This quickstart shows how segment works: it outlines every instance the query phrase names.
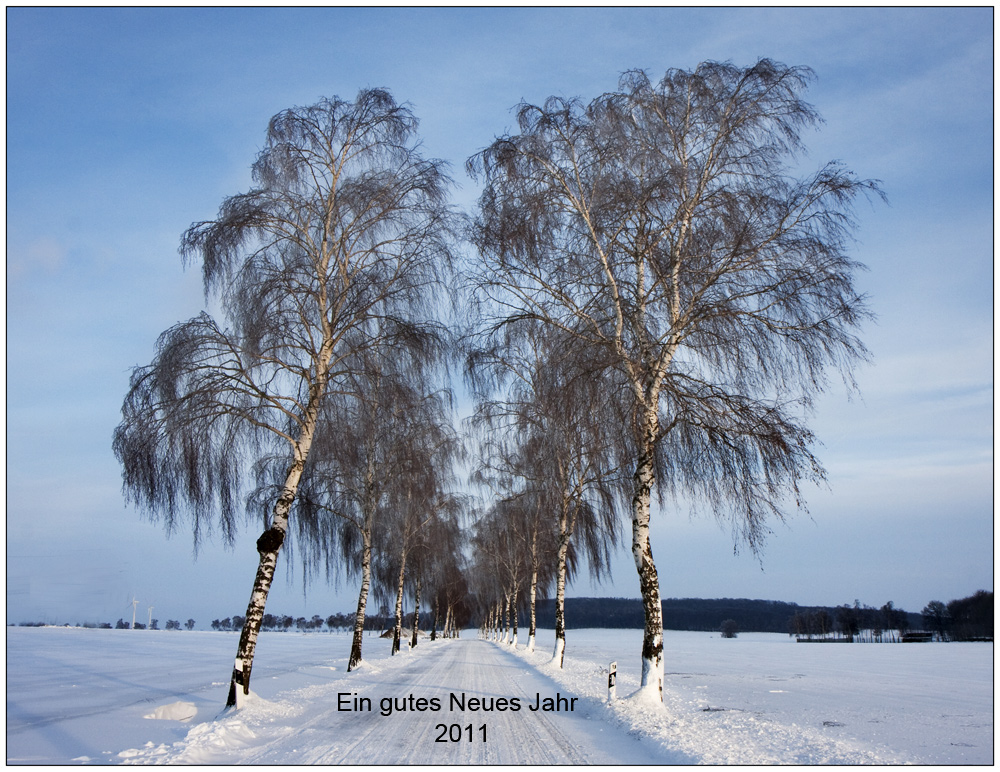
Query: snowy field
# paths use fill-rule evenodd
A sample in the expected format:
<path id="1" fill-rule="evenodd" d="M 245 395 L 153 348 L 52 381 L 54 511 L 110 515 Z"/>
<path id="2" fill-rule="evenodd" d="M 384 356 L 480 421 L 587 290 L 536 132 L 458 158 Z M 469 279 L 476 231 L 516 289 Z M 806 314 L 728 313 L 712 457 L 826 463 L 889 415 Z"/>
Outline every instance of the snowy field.
<path id="1" fill-rule="evenodd" d="M 347 634 L 262 633 L 258 645 L 250 702 L 240 713 L 221 715 L 237 633 L 92 630 L 73 628 L 7 628 L 7 763 L 374 763 L 724 763 L 847 763 L 989 764 L 993 762 L 993 644 L 797 644 L 784 635 L 744 634 L 731 641 L 709 633 L 667 632 L 664 706 L 650 706 L 628 698 L 638 685 L 640 631 L 569 630 L 565 670 L 559 672 L 549 664 L 553 632 L 541 631 L 535 653 L 518 650 L 478 640 L 471 630 L 460 641 L 422 641 L 416 650 L 390 659 L 388 641 L 366 636 L 364 668 L 346 674 Z M 607 704 L 607 665 L 618 661 L 617 701 Z M 394 700 L 392 715 L 381 715 L 385 699 Z M 547 698 L 561 710 L 545 712 Z"/>

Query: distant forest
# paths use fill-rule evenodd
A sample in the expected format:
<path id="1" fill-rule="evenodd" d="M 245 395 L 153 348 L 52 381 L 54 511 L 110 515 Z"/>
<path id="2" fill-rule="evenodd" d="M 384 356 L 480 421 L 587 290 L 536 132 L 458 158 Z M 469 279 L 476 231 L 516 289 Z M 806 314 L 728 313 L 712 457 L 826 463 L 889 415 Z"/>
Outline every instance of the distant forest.
<path id="1" fill-rule="evenodd" d="M 853 638 L 863 631 L 876 630 L 877 639 L 894 640 L 907 631 L 925 630 L 950 640 L 974 640 L 993 637 L 993 592 L 979 591 L 972 596 L 947 603 L 932 600 L 920 614 L 895 608 L 891 601 L 878 608 L 856 603 L 836 607 L 806 606 L 780 601 L 741 599 L 666 599 L 662 601 L 664 629 L 719 632 L 724 621 L 735 620 L 738 632 L 774 632 L 805 637 L 838 635 Z M 612 598 L 566 598 L 566 628 L 606 628 L 643 629 L 643 609 L 640 599 Z M 555 611 L 554 599 L 544 599 L 537 602 L 538 625 L 545 627 L 551 626 Z M 521 611 L 518 623 L 521 628 L 527 625 L 527 612 Z"/>
<path id="2" fill-rule="evenodd" d="M 790 623 L 793 618 L 823 611 L 836 619 L 836 607 L 815 607 L 780 601 L 726 598 L 722 599 L 672 598 L 662 600 L 664 629 L 691 631 L 719 631 L 723 620 L 732 619 L 737 622 L 739 632 L 767 632 L 790 633 Z M 566 628 L 605 628 L 642 629 L 644 616 L 641 600 L 621 598 L 566 598 Z M 548 627 L 554 617 L 554 600 L 546 599 L 538 601 L 538 625 Z M 903 611 L 911 629 L 921 629 L 921 615 Z M 527 614 L 522 612 L 519 618 L 519 625 L 527 624 Z"/>

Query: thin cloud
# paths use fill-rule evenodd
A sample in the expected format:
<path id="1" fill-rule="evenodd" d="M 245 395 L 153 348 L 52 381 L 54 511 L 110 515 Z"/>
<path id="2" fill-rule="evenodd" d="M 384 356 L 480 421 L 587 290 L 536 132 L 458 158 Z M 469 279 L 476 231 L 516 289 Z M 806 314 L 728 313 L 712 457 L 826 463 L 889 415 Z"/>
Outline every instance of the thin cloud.
<path id="1" fill-rule="evenodd" d="M 34 240 L 25 247 L 8 253 L 7 260 L 7 281 L 16 281 L 22 278 L 38 274 L 52 275 L 57 273 L 65 266 L 68 253 L 67 247 L 53 237 L 42 237 Z"/>

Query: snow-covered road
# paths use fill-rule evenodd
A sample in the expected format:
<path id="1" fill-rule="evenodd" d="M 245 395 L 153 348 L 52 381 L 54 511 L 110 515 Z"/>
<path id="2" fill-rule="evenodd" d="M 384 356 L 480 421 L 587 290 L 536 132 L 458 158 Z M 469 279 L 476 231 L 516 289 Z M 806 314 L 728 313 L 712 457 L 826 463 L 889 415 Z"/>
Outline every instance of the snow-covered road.
<path id="1" fill-rule="evenodd" d="M 123 760 L 145 762 L 264 764 L 268 763 L 367 764 L 543 764 L 648 763 L 663 763 L 670 760 L 606 721 L 602 706 L 595 699 L 583 699 L 559 689 L 554 682 L 502 648 L 484 641 L 466 639 L 421 645 L 416 652 L 367 666 L 339 681 L 282 694 L 278 701 L 252 700 L 239 714 L 194 728 L 183 742 L 127 751 Z M 300 709 L 303 704 L 311 706 L 308 714 Z"/>

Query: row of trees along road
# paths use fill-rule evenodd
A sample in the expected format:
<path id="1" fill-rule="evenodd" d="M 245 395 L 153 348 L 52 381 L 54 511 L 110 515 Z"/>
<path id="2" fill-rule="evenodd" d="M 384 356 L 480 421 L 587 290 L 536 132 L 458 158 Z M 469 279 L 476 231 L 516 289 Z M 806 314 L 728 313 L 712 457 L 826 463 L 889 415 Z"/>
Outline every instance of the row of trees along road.
<path id="1" fill-rule="evenodd" d="M 832 367 L 850 380 L 851 365 L 868 354 L 854 331 L 868 313 L 851 280 L 858 267 L 844 250 L 851 230 L 850 205 L 859 194 L 879 189 L 833 163 L 800 180 L 789 169 L 800 147 L 800 131 L 818 122 L 816 111 L 801 98 L 810 71 L 763 60 L 748 69 L 708 62 L 693 71 L 671 70 L 656 84 L 640 71 L 625 73 L 617 90 L 587 103 L 553 97 L 540 106 L 522 103 L 517 112 L 519 133 L 501 137 L 468 162 L 469 171 L 485 181 L 472 236 L 482 260 L 469 276 L 482 315 L 476 341 L 485 352 L 526 346 L 542 329 L 568 379 L 589 372 L 603 398 L 581 408 L 594 423 L 613 422 L 611 452 L 620 470 L 630 471 L 631 544 L 645 612 L 641 688 L 659 697 L 663 675 L 662 626 L 659 581 L 649 539 L 650 504 L 653 491 L 701 499 L 721 518 L 729 517 L 737 537 L 755 550 L 766 531 L 766 518 L 782 516 L 788 501 L 800 506 L 800 481 L 821 481 L 825 474 L 810 449 L 814 438 L 802 422 Z"/>
<path id="2" fill-rule="evenodd" d="M 113 442 L 129 497 L 172 527 L 182 505 L 193 513 L 196 538 L 210 513 L 217 516 L 224 535 L 233 538 L 239 501 L 252 476 L 255 492 L 247 498 L 247 515 L 259 514 L 262 500 L 272 504 L 257 546 L 260 559 L 237 652 L 227 705 L 234 706 L 248 693 L 255 645 L 277 559 L 293 519 L 304 544 L 327 556 L 340 546 L 359 562 L 362 581 L 351 664 L 358 664 L 375 532 L 392 533 L 391 518 L 408 516 L 397 504 L 408 499 L 413 509 L 429 491 L 406 474 L 406 463 L 417 465 L 427 447 L 397 447 L 403 428 L 386 436 L 381 425 L 361 424 L 373 412 L 383 424 L 413 417 L 397 399 L 404 390 L 411 405 L 433 399 L 447 332 L 432 317 L 453 244 L 444 164 L 421 156 L 415 136 L 417 119 L 382 89 L 362 91 L 353 103 L 334 98 L 275 115 L 252 171 L 256 188 L 224 200 L 216 220 L 195 223 L 182 237 L 181 252 L 187 259 L 201 261 L 206 295 L 218 300 L 223 322 L 204 313 L 161 334 L 152 364 L 135 369 Z M 310 495 L 297 496 L 304 483 Z"/>
<path id="3" fill-rule="evenodd" d="M 196 540 L 216 526 L 231 541 L 244 516 L 263 520 L 259 563 L 231 677 L 229 706 L 248 693 L 255 644 L 280 549 L 295 545 L 307 575 L 358 576 L 360 587 L 349 668 L 359 664 L 368 592 L 396 605 L 393 651 L 400 647 L 403 593 L 426 599 L 451 627 L 473 604 L 497 621 L 555 586 L 558 610 L 567 580 L 584 564 L 601 576 L 627 510 L 645 617 L 642 688 L 657 696 L 662 686 L 662 623 L 658 577 L 648 537 L 652 493 L 702 501 L 755 551 L 769 519 L 800 503 L 799 483 L 824 479 L 803 420 L 832 367 L 845 375 L 866 353 L 854 330 L 869 313 L 851 281 L 859 266 L 845 255 L 853 199 L 878 188 L 832 163 L 802 179 L 791 176 L 801 134 L 819 118 L 801 96 L 810 71 L 763 60 L 749 68 L 706 62 L 693 71 L 670 70 L 658 84 L 639 71 L 625 74 L 618 90 L 587 103 L 557 99 L 517 108 L 519 134 L 500 137 L 467 163 L 484 190 L 465 234 L 477 252 L 456 274 L 451 269 L 460 239 L 444 163 L 421 156 L 413 113 L 381 89 L 361 91 L 353 103 L 333 98 L 276 115 L 253 169 L 254 189 L 225 199 L 215 220 L 196 223 L 182 237 L 181 254 L 202 266 L 206 296 L 217 302 L 219 319 L 204 313 L 161 334 L 152 364 L 134 370 L 114 440 L 128 498 L 171 529 L 190 512 Z M 446 365 L 460 354 L 477 400 L 468 442 L 453 427 Z M 453 470 L 471 447 L 476 481 L 491 499 L 476 509 L 459 494 Z M 564 626 L 557 610 L 557 660 L 564 650 Z M 474 532 L 472 570 L 464 566 L 469 532 Z M 462 313 L 448 321 L 447 293 Z M 479 516 L 474 528 L 463 528 L 462 512 Z"/>

